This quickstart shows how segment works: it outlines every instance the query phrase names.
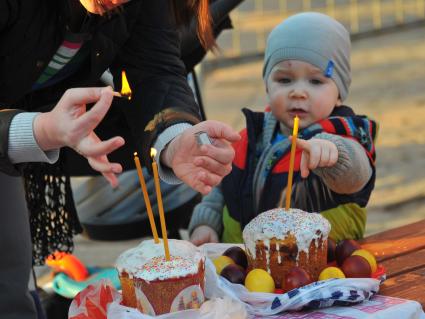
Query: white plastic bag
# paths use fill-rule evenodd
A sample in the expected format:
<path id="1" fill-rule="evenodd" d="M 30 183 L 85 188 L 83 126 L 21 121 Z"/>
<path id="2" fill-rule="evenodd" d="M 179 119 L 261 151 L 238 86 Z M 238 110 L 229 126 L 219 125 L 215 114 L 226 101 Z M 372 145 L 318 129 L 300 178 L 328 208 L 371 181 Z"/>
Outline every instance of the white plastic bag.
<path id="1" fill-rule="evenodd" d="M 375 279 L 369 278 L 333 279 L 323 281 L 315 282 L 309 285 L 296 289 L 284 294 L 258 293 L 249 292 L 243 285 L 235 284 L 216 274 L 215 268 L 211 260 L 206 259 L 206 298 L 213 298 L 226 296 L 244 304 L 249 314 L 267 316 L 279 313 L 283 311 L 290 311 L 299 310 L 304 308 L 311 309 L 325 308 L 335 305 L 345 305 L 356 304 L 368 299 L 378 292 L 380 281 Z M 226 249 L 236 245 L 232 244 L 206 244 L 200 247 L 206 255 L 214 258 L 223 253 Z"/>
<path id="2" fill-rule="evenodd" d="M 215 298 L 215 299 L 204 302 L 199 310 L 188 310 L 175 312 L 154 317 L 140 313 L 137 309 L 125 307 L 116 302 L 111 303 L 108 308 L 108 318 L 115 319 L 179 319 L 183 318 L 188 319 L 243 319 L 247 318 L 247 312 L 241 303 L 237 303 L 228 298 Z"/>
<path id="3" fill-rule="evenodd" d="M 127 307 L 120 304 L 122 300 L 121 295 L 112 285 L 108 280 L 103 279 L 93 285 L 91 285 L 77 295 L 72 302 L 69 310 L 68 319 L 152 319 L 176 319 L 180 318 L 191 319 L 243 319 L 247 317 L 247 312 L 243 304 L 228 297 L 211 299 L 205 302 L 201 305 L 200 309 L 175 312 L 154 317 L 149 315 L 143 314 L 136 309 Z"/>

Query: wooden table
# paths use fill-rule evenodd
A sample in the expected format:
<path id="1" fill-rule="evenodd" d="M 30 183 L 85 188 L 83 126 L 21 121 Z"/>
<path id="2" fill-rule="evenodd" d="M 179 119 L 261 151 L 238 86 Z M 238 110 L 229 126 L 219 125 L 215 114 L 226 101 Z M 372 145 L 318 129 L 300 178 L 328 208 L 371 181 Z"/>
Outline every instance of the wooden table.
<path id="1" fill-rule="evenodd" d="M 415 300 L 421 303 L 423 309 L 425 309 L 425 220 L 411 224 L 390 230 L 367 237 L 362 242 L 362 247 L 374 253 L 379 263 L 386 267 L 387 279 L 380 288 L 379 294 L 407 299 Z"/>

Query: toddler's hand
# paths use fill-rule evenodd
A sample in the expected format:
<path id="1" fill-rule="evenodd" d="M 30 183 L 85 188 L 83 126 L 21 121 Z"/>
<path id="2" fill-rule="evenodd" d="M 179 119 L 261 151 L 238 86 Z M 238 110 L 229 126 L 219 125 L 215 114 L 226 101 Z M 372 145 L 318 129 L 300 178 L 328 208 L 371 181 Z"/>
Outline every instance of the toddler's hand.
<path id="1" fill-rule="evenodd" d="M 217 232 L 216 234 L 215 230 L 210 227 L 206 225 L 203 225 L 196 227 L 192 233 L 190 240 L 194 245 L 199 246 L 205 243 L 217 243 L 219 242 Z"/>
<path id="2" fill-rule="evenodd" d="M 302 149 L 303 151 L 300 164 L 301 176 L 304 178 L 308 177 L 310 170 L 320 167 L 329 167 L 334 166 L 338 159 L 338 150 L 335 144 L 330 141 L 322 139 L 315 139 L 305 140 L 297 138 L 296 142 L 298 147 Z M 292 140 L 292 137 L 289 138 Z"/>

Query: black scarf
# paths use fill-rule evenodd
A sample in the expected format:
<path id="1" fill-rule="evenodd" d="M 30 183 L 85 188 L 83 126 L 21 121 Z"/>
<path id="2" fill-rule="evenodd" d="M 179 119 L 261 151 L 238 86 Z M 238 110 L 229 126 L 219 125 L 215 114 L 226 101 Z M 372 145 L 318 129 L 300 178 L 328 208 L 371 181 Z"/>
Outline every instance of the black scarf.
<path id="1" fill-rule="evenodd" d="M 47 256 L 57 251 L 68 252 L 72 252 L 73 248 L 73 235 L 83 232 L 79 222 L 74 203 L 70 182 L 70 176 L 64 173 L 64 156 L 61 156 L 59 161 L 53 165 L 44 163 L 29 163 L 24 170 L 25 189 L 27 204 L 30 214 L 30 226 L 33 248 L 33 263 L 36 265 L 43 265 Z"/>

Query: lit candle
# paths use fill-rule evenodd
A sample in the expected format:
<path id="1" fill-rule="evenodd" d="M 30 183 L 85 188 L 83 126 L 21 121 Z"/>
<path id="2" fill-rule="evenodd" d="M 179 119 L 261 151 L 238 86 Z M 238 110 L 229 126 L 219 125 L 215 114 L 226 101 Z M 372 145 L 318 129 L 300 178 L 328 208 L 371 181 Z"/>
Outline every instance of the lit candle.
<path id="1" fill-rule="evenodd" d="M 153 148 L 151 148 L 152 166 L 154 177 L 155 186 L 157 198 L 158 207 L 161 225 L 162 234 L 165 253 L 166 260 L 170 262 L 170 256 L 168 242 L 166 225 L 162 200 L 162 196 L 161 194 L 159 176 L 158 171 L 158 167 L 156 163 L 154 158 L 156 154 L 156 150 Z"/>
<path id="2" fill-rule="evenodd" d="M 286 199 L 286 209 L 287 211 L 290 207 L 291 201 L 292 185 L 293 175 L 294 165 L 296 146 L 296 141 L 298 133 L 299 119 L 297 116 L 294 119 L 292 138 L 289 169 L 288 174 L 287 184 Z"/>
<path id="3" fill-rule="evenodd" d="M 129 100 L 131 100 L 132 94 L 132 92 L 127 79 L 126 74 L 124 70 L 122 70 L 122 86 L 120 94 L 124 97 L 125 97 Z"/>
<path id="4" fill-rule="evenodd" d="M 150 202 L 144 177 L 139 158 L 136 151 L 135 151 L 134 156 L 134 160 L 139 178 L 140 184 L 142 191 L 146 207 L 147 208 L 148 216 L 151 228 L 155 243 L 159 243 L 159 240 L 157 231 L 154 218 L 153 213 Z"/>

